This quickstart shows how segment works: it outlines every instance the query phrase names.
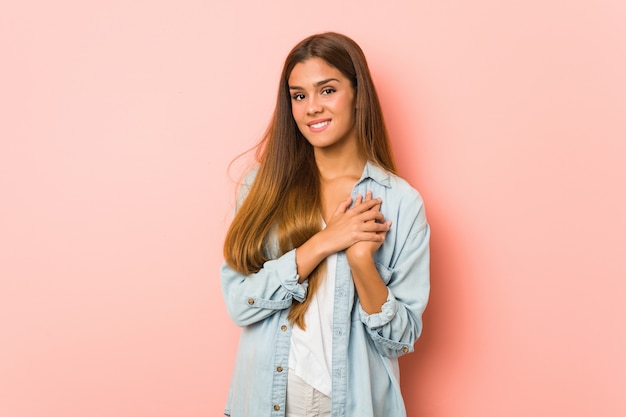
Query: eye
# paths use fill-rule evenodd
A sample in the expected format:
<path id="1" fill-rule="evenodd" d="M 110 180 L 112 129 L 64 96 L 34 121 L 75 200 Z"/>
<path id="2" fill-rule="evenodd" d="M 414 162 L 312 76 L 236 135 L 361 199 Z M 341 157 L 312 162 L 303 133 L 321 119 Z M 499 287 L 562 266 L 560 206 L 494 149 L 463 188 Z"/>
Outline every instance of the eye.
<path id="1" fill-rule="evenodd" d="M 305 98 L 304 94 L 300 93 L 297 93 L 292 95 L 292 100 L 296 101 L 300 101 L 304 99 Z"/>
<path id="2" fill-rule="evenodd" d="M 337 91 L 333 88 L 329 87 L 322 89 L 322 94 L 325 95 L 331 94 Z"/>

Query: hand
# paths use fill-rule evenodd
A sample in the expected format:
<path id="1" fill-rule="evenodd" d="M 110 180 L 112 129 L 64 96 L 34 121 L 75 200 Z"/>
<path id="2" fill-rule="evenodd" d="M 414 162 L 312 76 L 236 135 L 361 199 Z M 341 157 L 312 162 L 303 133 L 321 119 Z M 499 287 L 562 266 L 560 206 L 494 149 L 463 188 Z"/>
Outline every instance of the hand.
<path id="1" fill-rule="evenodd" d="M 380 210 L 381 199 L 372 199 L 372 192 L 367 192 L 365 200 L 360 194 L 355 200 L 355 205 L 351 208 L 352 199 L 348 198 L 341 203 L 328 221 L 326 228 L 317 233 L 296 249 L 296 258 L 297 272 L 300 277 L 300 282 L 304 281 L 323 259 L 334 253 L 351 248 L 347 259 L 351 265 L 366 265 L 361 260 L 360 256 L 368 256 L 372 261 L 372 255 L 380 246 L 384 240 L 391 223 L 386 221 Z"/>
<path id="2" fill-rule="evenodd" d="M 378 202 L 373 206 L 369 210 L 380 214 L 375 219 L 368 221 L 380 226 L 385 226 L 375 233 L 379 239 L 362 240 L 355 243 L 346 249 L 346 255 L 350 263 L 364 259 L 368 260 L 373 258 L 373 254 L 380 248 L 386 237 L 387 232 L 391 225 L 391 221 L 385 221 L 384 217 L 380 211 L 381 199 L 372 199 L 372 191 L 367 191 L 365 199 L 362 199 L 360 195 L 355 202 L 354 208 L 357 208 L 365 204 L 370 205 L 372 201 Z"/>
<path id="3" fill-rule="evenodd" d="M 369 243 L 375 247 L 374 251 L 381 245 L 384 240 L 387 230 L 389 230 L 390 222 L 386 222 L 380 210 L 381 199 L 373 199 L 371 191 L 367 191 L 365 199 L 360 195 L 356 197 L 354 206 L 349 208 L 352 201 L 351 197 L 340 203 L 337 209 L 329 220 L 325 229 L 319 233 L 324 235 L 324 241 L 329 243 L 329 253 L 333 253 L 347 249 L 360 242 Z"/>

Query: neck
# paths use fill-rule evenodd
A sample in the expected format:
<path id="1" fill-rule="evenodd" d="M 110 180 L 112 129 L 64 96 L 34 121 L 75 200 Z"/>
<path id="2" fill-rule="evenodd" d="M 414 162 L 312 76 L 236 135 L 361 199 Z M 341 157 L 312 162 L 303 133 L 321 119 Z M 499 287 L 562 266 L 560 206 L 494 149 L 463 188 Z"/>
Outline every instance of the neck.
<path id="1" fill-rule="evenodd" d="M 359 178 L 362 173 L 366 160 L 365 156 L 360 155 L 356 146 L 346 146 L 341 149 L 336 149 L 314 148 L 315 160 L 322 180 L 331 180 L 335 178 L 347 176 L 355 177 Z"/>

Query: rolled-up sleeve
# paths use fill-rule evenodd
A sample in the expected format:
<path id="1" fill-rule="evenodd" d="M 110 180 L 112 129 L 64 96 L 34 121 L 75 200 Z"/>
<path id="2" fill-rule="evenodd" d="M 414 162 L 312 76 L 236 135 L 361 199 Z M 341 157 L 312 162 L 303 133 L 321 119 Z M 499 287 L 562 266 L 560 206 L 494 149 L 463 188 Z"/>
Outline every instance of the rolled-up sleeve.
<path id="1" fill-rule="evenodd" d="M 267 261 L 257 273 L 248 275 L 240 273 L 223 263 L 221 270 L 221 278 L 222 290 L 229 314 L 235 323 L 240 326 L 245 326 L 260 321 L 276 312 L 290 307 L 293 299 L 304 301 L 307 291 L 307 281 L 300 283 L 296 265 L 295 250 L 291 250 L 278 258 L 273 260 Z"/>
<path id="2" fill-rule="evenodd" d="M 422 211 L 413 220 L 407 234 L 401 234 L 396 242 L 396 247 L 400 248 L 395 264 L 388 268 L 377 265 L 380 276 L 387 283 L 388 291 L 387 299 L 378 313 L 368 314 L 359 306 L 360 319 L 365 326 L 377 349 L 383 356 L 394 357 L 414 351 L 414 344 L 421 334 L 422 330 L 422 316 L 428 301 L 430 289 L 430 259 L 429 246 L 430 230 Z"/>

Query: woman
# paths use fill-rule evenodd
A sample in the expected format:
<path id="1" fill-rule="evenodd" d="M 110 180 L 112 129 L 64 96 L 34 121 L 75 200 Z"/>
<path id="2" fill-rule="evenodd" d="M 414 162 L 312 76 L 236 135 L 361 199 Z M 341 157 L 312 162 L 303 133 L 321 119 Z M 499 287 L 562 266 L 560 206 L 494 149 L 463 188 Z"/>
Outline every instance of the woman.
<path id="1" fill-rule="evenodd" d="M 231 387 L 225 415 L 254 417 L 275 416 L 395 417 L 406 415 L 399 384 L 398 356 L 412 351 L 422 329 L 421 317 L 429 295 L 429 231 L 420 194 L 397 175 L 379 103 L 362 50 L 353 40 L 336 33 L 323 33 L 304 39 L 288 54 L 282 72 L 274 116 L 258 152 L 259 166 L 245 178 L 237 211 L 226 237 L 224 248 L 225 262 L 221 271 L 222 288 L 230 316 L 242 329 Z"/>

